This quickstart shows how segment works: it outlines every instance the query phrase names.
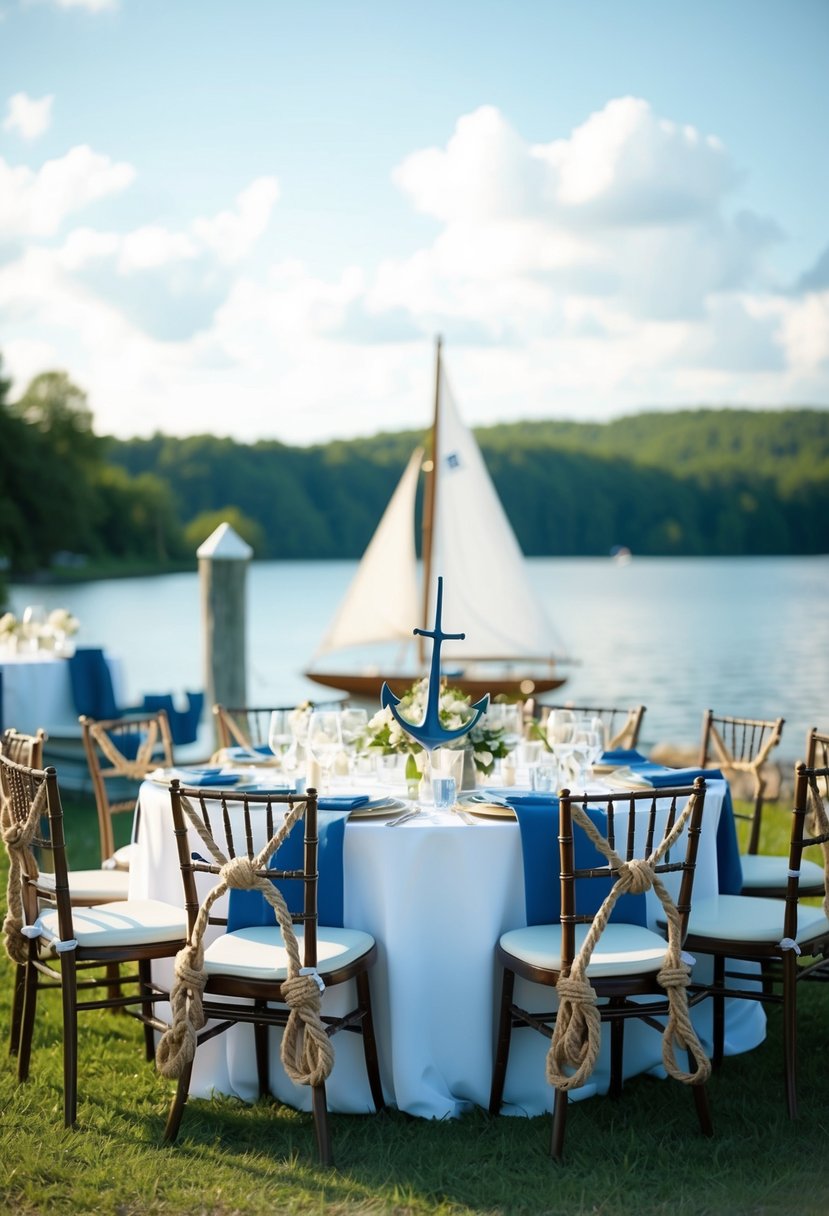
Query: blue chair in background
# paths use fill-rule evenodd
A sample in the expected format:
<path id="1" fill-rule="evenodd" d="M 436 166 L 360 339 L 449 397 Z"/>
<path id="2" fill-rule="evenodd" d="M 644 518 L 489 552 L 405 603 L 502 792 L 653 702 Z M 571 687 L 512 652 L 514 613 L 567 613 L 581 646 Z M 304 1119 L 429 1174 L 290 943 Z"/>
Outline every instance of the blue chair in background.
<path id="1" fill-rule="evenodd" d="M 179 710 L 174 707 L 172 694 L 146 694 L 141 705 L 125 707 L 117 705 L 110 667 L 101 648 L 80 646 L 68 660 L 73 699 L 78 715 L 95 720 L 111 720 L 133 715 L 155 714 L 160 710 L 166 711 L 174 744 L 192 743 L 196 740 L 199 721 L 203 710 L 204 696 L 202 692 L 190 692 L 186 693 L 188 704 L 186 710 Z"/>

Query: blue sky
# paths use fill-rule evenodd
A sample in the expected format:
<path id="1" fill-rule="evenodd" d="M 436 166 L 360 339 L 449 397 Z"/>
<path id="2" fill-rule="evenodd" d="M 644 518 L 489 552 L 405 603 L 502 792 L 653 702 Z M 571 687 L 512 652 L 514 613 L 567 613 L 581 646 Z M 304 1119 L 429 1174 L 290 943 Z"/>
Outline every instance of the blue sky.
<path id="1" fill-rule="evenodd" d="M 829 404 L 829 71 L 829 5 L 823 0 L 560 2 L 288 3 L 270 0 L 0 0 L 0 351 L 19 391 L 39 371 L 60 366 L 88 393 L 98 431 L 121 434 L 209 432 L 298 443 L 426 424 L 435 332 L 444 334 L 449 376 L 467 421 L 474 424 L 533 417 L 607 418 L 637 410 L 699 404 Z"/>

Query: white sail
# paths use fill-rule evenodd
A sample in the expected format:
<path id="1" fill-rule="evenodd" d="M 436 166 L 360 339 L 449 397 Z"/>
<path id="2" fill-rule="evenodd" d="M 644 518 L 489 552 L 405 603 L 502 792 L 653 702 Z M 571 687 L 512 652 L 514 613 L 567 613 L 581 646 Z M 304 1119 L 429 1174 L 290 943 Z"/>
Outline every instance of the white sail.
<path id="1" fill-rule="evenodd" d="M 443 627 L 448 632 L 465 632 L 465 640 L 444 643 L 443 655 L 458 659 L 504 659 L 548 658 L 560 652 L 560 643 L 527 576 L 524 558 L 485 465 L 474 436 L 461 420 L 441 367 L 439 390 L 440 407 L 435 458 L 436 494 L 434 508 L 432 557 L 429 595 L 430 613 L 435 609 L 437 576 L 444 576 Z"/>
<path id="2" fill-rule="evenodd" d="M 343 601 L 318 651 L 318 655 L 342 648 L 372 643 L 412 639 L 412 631 L 420 616 L 420 598 L 418 594 L 415 543 L 415 499 L 423 452 L 418 448 L 412 456 L 360 563 Z"/>

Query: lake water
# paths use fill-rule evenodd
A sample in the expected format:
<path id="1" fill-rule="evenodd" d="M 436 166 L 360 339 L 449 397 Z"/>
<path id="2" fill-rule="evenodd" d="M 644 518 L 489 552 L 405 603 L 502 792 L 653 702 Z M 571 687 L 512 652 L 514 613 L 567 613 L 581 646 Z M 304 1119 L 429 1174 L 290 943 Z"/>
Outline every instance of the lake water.
<path id="1" fill-rule="evenodd" d="M 530 575 L 568 650 L 578 660 L 559 696 L 576 702 L 647 705 L 642 742 L 697 742 L 703 710 L 710 706 L 722 713 L 786 719 L 780 755 L 794 760 L 801 755 L 806 731 L 814 725 L 829 729 L 829 557 L 787 558 L 637 559 L 622 567 L 607 559 L 528 559 Z M 103 646 L 123 659 L 127 695 L 132 701 L 142 693 L 203 688 L 198 575 L 194 572 L 150 578 L 113 580 L 64 587 L 12 586 L 11 609 L 19 614 L 28 602 L 67 607 L 81 620 L 78 644 Z M 268 562 L 251 564 L 248 580 L 248 703 L 287 703 L 322 693 L 302 675 L 357 566 L 350 562 Z"/>

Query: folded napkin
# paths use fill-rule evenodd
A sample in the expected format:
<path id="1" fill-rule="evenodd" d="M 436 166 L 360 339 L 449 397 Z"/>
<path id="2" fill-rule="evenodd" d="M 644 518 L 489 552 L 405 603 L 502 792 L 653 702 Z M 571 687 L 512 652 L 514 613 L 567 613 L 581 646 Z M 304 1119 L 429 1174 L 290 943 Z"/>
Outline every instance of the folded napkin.
<path id="1" fill-rule="evenodd" d="M 722 780 L 726 781 L 725 793 L 717 828 L 718 889 L 720 894 L 739 894 L 742 889 L 743 878 L 732 799 L 730 788 L 720 769 L 693 768 L 671 769 L 647 762 L 641 766 L 637 766 L 636 772 L 656 788 L 690 785 L 699 775 L 707 780 Z"/>
<path id="2" fill-rule="evenodd" d="M 604 765 L 616 765 L 620 766 L 631 765 L 636 765 L 647 762 L 646 757 L 636 749 L 614 748 L 603 752 L 598 763 Z"/>
<path id="3" fill-rule="evenodd" d="M 234 746 L 226 748 L 223 753 L 229 762 L 238 763 L 242 763 L 274 758 L 274 754 L 268 745 L 259 745 L 253 748 L 249 748 L 242 746 Z"/>
<path id="4" fill-rule="evenodd" d="M 370 800 L 369 795 L 339 795 L 323 796 L 318 799 L 318 810 L 333 811 L 351 811 L 368 804 Z"/>
<path id="5" fill-rule="evenodd" d="M 496 803 L 505 802 L 514 807 L 521 805 L 543 805 L 548 807 L 556 801 L 555 795 L 549 791 L 538 791 L 527 788 L 510 786 L 508 787 L 496 787 L 485 788 L 481 792 L 485 799 L 490 799 Z"/>
<path id="6" fill-rule="evenodd" d="M 559 822 L 559 803 L 557 797 L 548 795 L 543 803 L 537 794 L 535 801 L 522 797 L 513 804 L 520 829 L 524 868 L 526 917 L 528 925 L 557 923 L 560 918 L 560 859 L 558 838 Z M 579 913 L 597 911 L 615 881 L 609 878 L 577 881 L 577 909 Z M 618 899 L 610 920 L 643 925 L 647 924 L 645 895 L 624 895 Z M 595 848 L 581 829 L 574 824 L 575 865 L 578 869 L 607 865 L 606 860 Z M 606 815 L 600 809 L 588 807 L 586 812 L 604 836 L 607 831 Z M 498 796 L 504 797 L 503 789 Z"/>
<path id="7" fill-rule="evenodd" d="M 326 810 L 320 806 L 318 810 L 318 870 L 319 874 L 318 895 L 318 924 L 332 927 L 343 927 L 343 849 L 345 824 L 352 807 Z M 229 893 L 227 932 L 245 927 L 276 924 L 274 910 L 258 891 L 232 889 Z M 301 870 L 303 865 L 304 839 L 304 818 L 294 825 L 293 830 L 268 863 L 270 869 Z M 304 885 L 301 880 L 281 880 L 276 882 L 291 914 L 303 911 Z"/>
<path id="8" fill-rule="evenodd" d="M 169 771 L 168 775 L 173 778 L 177 778 L 183 785 L 194 787 L 230 787 L 235 785 L 240 779 L 239 775 L 227 772 L 220 768 L 176 768 Z"/>

